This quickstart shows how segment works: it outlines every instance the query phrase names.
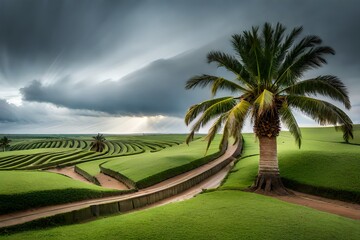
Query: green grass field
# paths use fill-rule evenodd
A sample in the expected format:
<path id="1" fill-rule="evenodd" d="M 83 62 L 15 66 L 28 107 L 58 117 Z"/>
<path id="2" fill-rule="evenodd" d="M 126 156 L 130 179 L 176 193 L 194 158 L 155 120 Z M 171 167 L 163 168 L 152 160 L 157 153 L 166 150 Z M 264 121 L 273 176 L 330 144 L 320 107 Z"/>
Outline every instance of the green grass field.
<path id="1" fill-rule="evenodd" d="M 103 168 L 110 169 L 115 172 L 118 172 L 135 182 L 138 187 L 141 188 L 147 187 L 164 180 L 195 168 L 213 159 L 213 154 L 217 154 L 219 150 L 219 146 L 220 137 L 217 137 L 209 149 L 205 157 L 205 151 L 207 142 L 201 139 L 192 142 L 188 145 L 184 144 L 170 148 L 165 149 L 159 152 L 137 155 L 126 157 L 121 157 L 121 159 L 116 159 L 107 162 L 102 165 Z"/>
<path id="2" fill-rule="evenodd" d="M 103 163 L 109 158 L 116 156 L 124 156 L 148 152 L 156 152 L 164 149 L 168 147 L 176 146 L 184 141 L 186 135 L 176 134 L 164 134 L 162 135 L 138 135 L 134 136 L 128 135 L 123 135 L 119 136 L 109 135 L 104 151 L 100 153 L 89 151 L 91 140 L 91 136 L 83 136 L 79 135 L 76 139 L 71 136 L 41 136 L 36 135 L 14 136 L 14 140 L 7 152 L 0 153 L 0 170 L 22 170 L 43 169 L 73 165 L 87 162 L 98 161 L 95 163 L 90 163 L 89 167 L 85 164 L 80 166 L 84 169 L 89 168 L 92 172 L 95 168 L 99 174 L 99 164 Z"/>
<path id="3" fill-rule="evenodd" d="M 0 189 L 0 212 L 5 213 L 17 211 L 34 207 L 57 204 L 92 198 L 97 198 L 105 196 L 113 195 L 121 192 L 100 187 L 95 185 L 77 181 L 62 175 L 53 173 L 38 171 L 0 171 L 1 186 Z"/>
<path id="4" fill-rule="evenodd" d="M 360 203 L 360 146 L 334 142 L 330 140 L 329 142 L 323 140 L 319 141 L 316 137 L 312 138 L 316 140 L 304 140 L 303 147 L 299 150 L 289 144 L 286 144 L 286 140 L 279 142 L 279 165 L 282 176 L 288 186 L 300 190 L 329 197 L 339 198 L 345 200 L 353 200 Z M 356 136 L 360 136 L 360 130 L 355 132 Z M 311 135 L 316 135 L 316 130 L 312 130 Z M 331 129 L 329 129 L 329 139 L 331 139 Z M 312 186 L 307 190 L 306 186 Z M 284 133 L 282 139 L 286 138 Z"/>
<path id="5" fill-rule="evenodd" d="M 83 166 L 85 167 L 91 167 L 87 170 L 95 175 L 99 173 L 99 165 L 115 156 L 132 155 L 147 152 L 156 152 L 179 144 L 184 141 L 185 135 L 175 134 L 166 134 L 162 135 L 127 136 L 109 136 L 110 141 L 105 142 L 107 146 L 103 153 L 98 153 L 87 150 L 90 136 L 70 136 L 71 140 L 61 136 L 40 136 L 34 135 L 18 136 L 14 141 L 9 151 L 0 153 L 0 213 L 6 213 L 41 206 L 70 202 L 74 201 L 111 195 L 120 193 L 120 191 L 115 191 L 71 179 L 58 174 L 39 171 L 20 171 L 18 170 L 37 169 L 43 169 L 60 166 L 74 165 L 78 163 L 90 163 Z"/>
<path id="6" fill-rule="evenodd" d="M 25 232 L 8 236 L 1 236 L 0 239 L 35 239 L 39 240 L 52 239 L 222 239 L 344 239 L 357 239 L 360 234 L 360 222 L 325 213 L 308 208 L 283 202 L 279 200 L 255 194 L 236 191 L 217 191 L 200 195 L 190 200 L 171 204 L 146 210 L 106 218 L 87 223 L 68 226 L 58 227 L 51 229 Z"/>
<path id="7" fill-rule="evenodd" d="M 32 149 L 26 150 L 10 151 L 0 152 L 0 158 L 12 156 L 25 155 L 36 154 L 43 153 L 47 153 L 60 152 L 69 151 L 66 149 L 56 148 L 58 149 Z"/>
<path id="8" fill-rule="evenodd" d="M 245 149 L 240 160 L 232 170 L 223 185 L 219 190 L 202 194 L 190 200 L 126 214 L 106 218 L 86 223 L 25 232 L 6 236 L 1 236 L 0 239 L 133 239 L 357 239 L 360 234 L 360 222 L 339 216 L 284 202 L 270 197 L 239 191 L 251 185 L 257 173 L 258 155 L 258 144 L 252 134 L 244 134 L 245 144 Z M 286 132 L 282 132 L 278 140 L 279 160 L 282 177 L 303 184 L 307 184 L 315 187 L 320 186 L 335 190 L 359 191 L 360 145 L 351 145 L 342 143 L 341 133 L 335 132 L 333 128 L 303 129 L 303 144 L 300 151 L 296 146 L 292 137 Z M 137 160 L 131 163 L 130 158 L 126 161 L 107 163 L 122 172 L 130 172 L 134 179 L 143 179 L 163 169 L 168 169 L 172 167 L 169 161 L 177 157 L 170 155 L 171 151 L 188 157 L 189 152 L 181 145 L 155 153 L 133 155 Z M 198 142 L 199 146 L 192 143 L 193 151 L 201 157 L 204 152 L 204 143 Z M 354 144 L 358 141 L 360 134 L 360 129 L 356 126 Z M 165 160 L 158 158 L 144 159 L 140 156 L 162 156 Z M 214 152 L 218 149 L 216 142 L 212 147 Z M 135 168 L 142 169 L 135 172 Z"/>
<path id="9" fill-rule="evenodd" d="M 104 164 L 102 163 L 113 161 L 120 162 L 125 160 L 126 156 L 145 153 L 145 154 L 157 152 L 169 147 L 175 147 L 179 144 L 183 142 L 185 138 L 185 134 L 167 134 L 163 135 L 153 135 L 131 136 L 111 136 L 107 137 L 114 145 L 114 150 L 118 152 L 117 157 L 110 155 L 105 158 L 103 157 L 98 160 L 95 160 L 75 165 L 80 169 L 88 174 L 93 177 L 100 173 L 99 165 Z M 132 145 L 138 146 L 135 151 L 132 146 Z M 128 158 L 135 157 L 133 156 Z M 117 149 L 121 149 L 120 151 Z"/>
<path id="10" fill-rule="evenodd" d="M 302 131 L 303 135 L 303 143 L 301 149 L 296 146 L 293 137 L 287 132 L 282 132 L 278 139 L 278 152 L 280 172 L 285 184 L 289 187 L 299 190 L 319 195 L 351 201 L 360 202 L 360 146 L 356 145 L 343 143 L 341 133 L 336 131 L 332 128 L 307 128 Z M 257 173 L 258 157 L 258 144 L 255 140 L 253 134 L 244 134 L 245 144 L 245 150 L 242 158 L 232 171 L 223 187 L 225 189 L 243 189 L 249 187 L 253 182 Z M 355 137 L 354 141 L 358 141 L 360 134 L 360 129 L 357 124 L 355 132 Z"/>

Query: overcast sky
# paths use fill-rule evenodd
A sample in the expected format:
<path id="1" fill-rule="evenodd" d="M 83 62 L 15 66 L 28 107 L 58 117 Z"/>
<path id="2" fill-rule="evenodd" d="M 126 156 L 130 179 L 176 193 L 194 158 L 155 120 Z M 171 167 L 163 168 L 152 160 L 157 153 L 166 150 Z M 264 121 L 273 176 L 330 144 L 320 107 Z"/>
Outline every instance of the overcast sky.
<path id="1" fill-rule="evenodd" d="M 224 74 L 224 72 L 206 63 L 206 54 L 211 50 L 219 50 L 231 53 L 230 36 L 267 21 L 275 24 L 279 21 L 290 29 L 299 26 L 304 26 L 304 34 L 314 34 L 320 36 L 324 43 L 336 49 L 336 55 L 327 57 L 328 65 L 316 71 L 309 72 L 307 76 L 330 74 L 340 77 L 349 89 L 353 109 L 347 112 L 355 123 L 360 123 L 360 2 L 355 0 L 342 1 L 266 0 L 261 1 L 193 0 L 150 0 L 146 1 L 74 0 L 43 1 L 38 0 L 0 0 L 0 133 L 98 133 L 188 132 L 183 119 L 189 106 L 210 97 L 209 89 L 186 91 L 184 87 L 186 80 L 195 74 Z M 314 125 L 306 116 L 298 115 L 301 126 Z"/>

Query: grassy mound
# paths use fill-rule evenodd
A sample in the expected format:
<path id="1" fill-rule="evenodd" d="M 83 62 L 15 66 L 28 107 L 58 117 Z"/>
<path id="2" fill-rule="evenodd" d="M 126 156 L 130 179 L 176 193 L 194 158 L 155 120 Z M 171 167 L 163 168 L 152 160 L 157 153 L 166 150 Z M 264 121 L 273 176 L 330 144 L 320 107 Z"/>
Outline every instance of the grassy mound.
<path id="1" fill-rule="evenodd" d="M 304 140 L 300 150 L 294 143 L 294 140 L 288 132 L 282 132 L 278 139 L 278 151 L 280 172 L 285 185 L 296 190 L 333 198 L 356 202 L 360 203 L 360 146 L 355 144 L 345 144 L 342 140 L 341 133 L 336 131 L 332 128 L 307 128 L 302 131 Z M 258 161 L 258 144 L 255 140 L 253 134 L 244 134 L 245 144 L 245 151 L 242 158 L 232 171 L 222 188 L 227 189 L 243 189 L 249 187 L 253 182 L 257 173 Z M 358 141 L 360 134 L 360 128 L 356 126 L 354 142 Z"/>
<path id="2" fill-rule="evenodd" d="M 200 166 L 210 161 L 219 155 L 219 148 L 218 148 L 220 137 L 216 137 L 205 157 L 206 142 L 202 140 L 198 140 L 191 143 L 189 146 L 185 144 L 163 150 L 158 152 L 125 157 L 120 158 L 122 159 L 109 161 L 103 164 L 102 163 L 102 168 L 111 170 L 112 172 L 119 173 L 134 182 L 138 188 L 142 188 L 153 185 L 157 183 Z"/>
<path id="3" fill-rule="evenodd" d="M 133 136 L 110 136 L 106 138 L 110 140 L 108 143 L 114 145 L 111 147 L 117 155 L 126 156 L 133 155 L 141 153 L 148 152 L 152 153 L 160 151 L 166 148 L 175 146 L 183 142 L 186 136 L 182 134 L 165 134 L 163 135 L 155 135 Z M 121 161 L 125 158 L 120 157 L 109 156 L 107 159 L 103 157 L 98 160 L 91 161 L 79 164 L 77 166 L 81 171 L 86 172 L 88 176 L 94 177 L 100 173 L 100 165 L 106 162 L 113 161 Z"/>
<path id="4" fill-rule="evenodd" d="M 146 210 L 107 218 L 83 224 L 59 227 L 46 230 L 25 232 L 8 236 L 2 236 L 1 239 L 66 239 L 223 239 L 345 239 L 357 239 L 360 234 L 360 223 L 356 221 L 291 204 L 267 197 L 255 194 L 236 191 L 219 191 L 203 194 L 193 199 L 186 201 Z"/>
<path id="5" fill-rule="evenodd" d="M 282 176 L 284 180 L 284 184 L 291 188 L 301 191 L 319 195 L 327 197 L 356 202 L 360 203 L 360 146 L 321 140 L 304 140 L 304 144 L 300 150 L 290 144 L 285 140 L 286 134 L 282 136 L 283 142 L 279 142 L 279 165 Z M 329 139 L 332 139 L 331 131 L 328 132 Z M 316 134 L 316 130 L 312 130 L 312 134 Z M 358 130 L 355 134 L 360 135 Z"/>
<path id="6" fill-rule="evenodd" d="M 120 192 L 77 181 L 67 177 L 58 174 L 38 171 L 0 171 L 0 211 L 2 214 L 36 207 L 51 205 L 93 198 L 97 198 L 116 194 Z"/>

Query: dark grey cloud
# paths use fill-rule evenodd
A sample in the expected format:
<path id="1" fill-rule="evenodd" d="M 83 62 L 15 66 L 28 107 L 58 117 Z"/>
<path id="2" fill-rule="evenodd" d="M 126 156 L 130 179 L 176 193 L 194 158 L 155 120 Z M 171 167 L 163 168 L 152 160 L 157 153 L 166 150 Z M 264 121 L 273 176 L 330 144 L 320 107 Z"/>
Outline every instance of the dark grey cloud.
<path id="1" fill-rule="evenodd" d="M 201 36 L 205 29 L 215 29 L 222 26 L 226 20 L 221 19 L 208 25 L 209 20 L 215 12 L 214 8 L 203 8 L 204 1 L 195 1 L 194 3 L 178 1 L 162 1 L 80 0 L 68 0 L 56 1 L 38 0 L 34 1 L 20 0 L 1 0 L 0 8 L 0 82 L 16 85 L 34 79 L 42 78 L 46 82 L 55 75 L 59 78 L 79 72 L 92 72 L 106 71 L 107 65 L 120 66 L 134 60 L 140 63 L 139 56 L 155 54 L 156 49 L 171 48 L 166 52 L 174 52 L 173 47 L 184 48 L 186 44 L 190 43 L 194 45 L 187 48 L 193 48 L 209 36 Z M 221 14 L 227 11 L 228 7 L 216 1 L 209 1 L 217 11 Z"/>
<path id="2" fill-rule="evenodd" d="M 203 73 L 216 74 L 216 67 L 207 64 L 205 58 L 208 47 L 202 49 L 185 53 L 169 59 L 162 59 L 155 61 L 146 67 L 131 74 L 117 81 L 107 80 L 96 83 L 85 81 L 75 83 L 70 76 L 62 79 L 54 84 L 46 85 L 37 80 L 32 81 L 30 85 L 21 89 L 24 100 L 31 101 L 52 103 L 56 105 L 74 109 L 86 109 L 127 116 L 162 115 L 183 116 L 189 106 L 210 97 L 209 90 L 185 91 L 185 81 L 194 75 Z"/>
<path id="3" fill-rule="evenodd" d="M 75 2 L 67 0 L 59 1 L 35 0 L 37 1 L 1 0 L 0 5 L 0 68 L 3 81 L 14 83 L 28 81 L 26 78 L 30 76 L 43 76 L 51 68 L 51 64 L 61 60 L 61 66 L 56 70 L 61 71 L 66 67 L 70 68 L 83 66 L 97 60 L 113 50 L 109 47 L 126 41 L 128 28 L 113 26 L 114 22 L 126 24 L 132 12 L 141 1 L 86 1 L 80 0 Z"/>
<path id="4" fill-rule="evenodd" d="M 0 99 L 0 109 L 1 113 L 0 118 L 0 122 L 14 122 L 19 120 L 16 115 L 16 114 L 13 110 L 11 105 L 6 102 L 6 100 Z"/>
<path id="5" fill-rule="evenodd" d="M 221 1 L 212 0 L 180 1 L 154 0 L 156 1 L 80 0 L 74 1 L 70 0 L 54 1 L 38 0 L 34 1 L 20 0 L 1 0 L 0 5 L 0 82 L 19 86 L 33 79 L 40 79 L 44 81 L 52 81 L 52 77 L 60 78 L 82 72 L 107 72 L 111 68 L 121 67 L 129 62 L 142 62 L 138 59 L 147 54 L 154 55 L 157 49 L 168 47 L 173 52 L 186 50 L 184 45 L 193 44 L 188 48 L 196 48 L 218 38 L 247 29 L 251 26 L 261 24 L 266 21 L 285 23 L 289 28 L 303 24 L 306 33 L 317 34 L 337 50 L 336 58 L 330 60 L 336 70 L 345 72 L 349 75 L 356 76 L 358 72 L 354 70 L 359 64 L 360 48 L 356 46 L 360 39 L 360 15 L 358 11 L 360 4 L 357 0 L 349 0 L 342 2 L 334 0 L 314 1 L 309 0 L 297 1 L 256 0 L 252 1 L 227 0 Z M 152 57 L 151 61 L 157 58 Z"/>
<path id="6" fill-rule="evenodd" d="M 27 123 L 40 122 L 37 120 L 40 120 L 48 114 L 42 110 L 44 109 L 41 109 L 34 107 L 31 103 L 26 106 L 17 106 L 13 104 L 9 103 L 5 100 L 4 99 L 0 99 L 0 122 L 1 124 L 8 123 Z"/>

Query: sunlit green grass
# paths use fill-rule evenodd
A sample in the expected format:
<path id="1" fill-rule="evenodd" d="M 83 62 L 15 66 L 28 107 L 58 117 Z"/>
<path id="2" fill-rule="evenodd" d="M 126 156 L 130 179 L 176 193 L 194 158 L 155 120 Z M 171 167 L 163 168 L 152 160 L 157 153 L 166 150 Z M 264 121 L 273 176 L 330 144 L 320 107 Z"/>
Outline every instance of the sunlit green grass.
<path id="1" fill-rule="evenodd" d="M 209 157 L 204 160 L 206 147 L 207 142 L 202 139 L 190 143 L 189 145 L 183 144 L 169 148 L 163 150 L 155 153 L 148 153 L 137 155 L 122 157 L 117 160 L 114 160 L 104 163 L 102 167 L 118 172 L 142 186 L 144 184 L 148 186 L 194 168 L 209 161 Z M 213 143 L 210 147 L 207 153 L 207 156 L 217 153 L 219 150 L 219 145 L 220 137 L 216 137 Z M 199 159 L 203 159 L 200 162 Z"/>
<path id="2" fill-rule="evenodd" d="M 314 127 L 310 128 L 301 128 L 301 133 L 302 131 L 304 143 L 308 140 L 313 140 L 329 142 L 334 142 L 338 143 L 340 142 L 344 142 L 342 135 L 343 135 L 341 131 L 337 131 L 332 127 Z M 354 125 L 354 139 L 350 139 L 350 143 L 360 144 L 360 125 L 358 124 L 359 125 Z"/>
<path id="3" fill-rule="evenodd" d="M 155 146 L 159 146 L 157 150 L 161 150 L 166 148 L 171 147 L 170 144 L 174 147 L 181 143 L 185 140 L 186 135 L 182 134 L 159 134 L 155 135 L 125 136 L 107 136 L 107 140 L 116 141 L 140 141 L 144 144 L 148 143 L 151 144 L 155 144 Z M 134 155 L 130 152 L 121 152 L 120 155 L 124 155 L 121 157 L 106 158 L 98 160 L 92 161 L 76 165 L 76 166 L 89 174 L 89 175 L 94 176 L 100 173 L 99 165 L 111 161 L 115 161 L 120 162 L 126 159 L 124 156 L 129 155 Z M 146 152 L 149 153 L 149 148 Z M 127 158 L 133 158 L 133 156 Z"/>
<path id="4" fill-rule="evenodd" d="M 0 171 L 0 177 L 1 181 L 0 190 L 0 194 L 17 194 L 38 191 L 56 190 L 60 189 L 73 188 L 91 189 L 92 190 L 103 191 L 107 189 L 95 185 L 86 183 L 79 181 L 74 180 L 68 177 L 59 174 L 41 171 Z"/>
<path id="5" fill-rule="evenodd" d="M 253 134 L 243 134 L 244 142 L 244 146 L 240 161 L 238 162 L 230 172 L 225 182 L 221 187 L 223 189 L 235 189 L 242 190 L 247 188 L 252 185 L 253 181 L 254 181 L 257 174 L 259 157 L 259 149 L 258 145 L 255 141 L 255 138 Z"/>
<path id="6" fill-rule="evenodd" d="M 314 188 L 322 188 L 325 195 L 328 190 L 334 194 L 328 193 L 329 196 L 342 198 L 341 191 L 347 191 L 357 196 L 360 196 L 360 146 L 356 145 L 343 143 L 341 133 L 337 132 L 332 128 L 309 128 L 302 131 L 303 135 L 303 142 L 300 150 L 289 132 L 282 132 L 278 138 L 278 154 L 280 171 L 282 178 L 293 188 L 292 184 L 312 186 Z M 255 140 L 253 134 L 244 134 L 245 144 L 245 151 L 242 158 L 232 171 L 223 187 L 226 189 L 243 189 L 251 186 L 256 176 L 259 156 L 250 156 L 258 153 L 258 144 Z M 356 125 L 355 140 L 360 136 L 360 130 Z M 314 194 L 318 193 L 314 190 Z"/>
<path id="7" fill-rule="evenodd" d="M 34 207 L 63 203 L 90 198 L 100 197 L 116 193 L 117 191 L 111 190 L 94 185 L 75 180 L 59 174 L 39 171 L 0 171 L 0 212 L 2 213 L 11 212 Z"/>
<path id="8" fill-rule="evenodd" d="M 16 155 L 27 155 L 43 153 L 49 153 L 64 152 L 69 150 L 62 148 L 48 148 L 44 149 L 44 148 L 42 149 L 34 149 L 24 150 L 10 151 L 0 152 L 0 158 L 5 157 Z"/>
<path id="9" fill-rule="evenodd" d="M 149 239 L 267 239 L 357 239 L 360 234 L 360 222 L 318 211 L 309 208 L 291 204 L 275 199 L 255 194 L 236 191 L 217 191 L 210 193 L 203 194 L 187 201 L 171 204 L 155 208 L 107 218 L 87 223 L 61 227 L 45 230 L 25 232 L 13 235 L 0 237 L 0 239 L 35 239 L 39 240 L 54 239 Z"/>

